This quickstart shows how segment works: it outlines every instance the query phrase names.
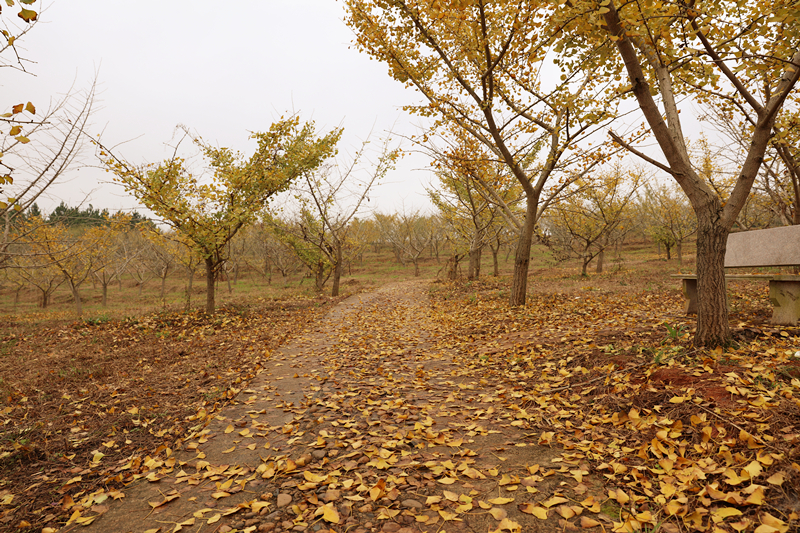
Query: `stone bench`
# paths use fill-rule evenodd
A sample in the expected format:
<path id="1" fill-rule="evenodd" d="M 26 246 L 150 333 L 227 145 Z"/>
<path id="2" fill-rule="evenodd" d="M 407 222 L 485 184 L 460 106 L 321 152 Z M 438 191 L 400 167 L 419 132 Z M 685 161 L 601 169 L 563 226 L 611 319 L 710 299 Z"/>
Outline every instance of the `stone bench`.
<path id="1" fill-rule="evenodd" d="M 726 269 L 732 268 L 786 267 L 800 265 L 800 226 L 786 226 L 770 229 L 731 233 L 728 238 L 724 265 Z M 781 325 L 796 325 L 800 316 L 800 275 L 780 274 L 742 274 L 726 273 L 726 281 L 730 279 L 768 279 L 770 301 L 773 308 L 771 323 Z M 686 299 L 685 313 L 694 315 L 697 311 L 697 274 L 678 274 L 671 277 L 682 280 L 683 292 Z"/>

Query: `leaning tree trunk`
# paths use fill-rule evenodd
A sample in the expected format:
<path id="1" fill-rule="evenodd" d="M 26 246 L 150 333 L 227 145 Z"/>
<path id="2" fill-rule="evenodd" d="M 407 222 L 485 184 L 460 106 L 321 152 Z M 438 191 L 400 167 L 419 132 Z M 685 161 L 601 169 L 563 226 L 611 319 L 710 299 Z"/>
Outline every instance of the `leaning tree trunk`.
<path id="1" fill-rule="evenodd" d="M 697 330 L 694 340 L 695 346 L 706 346 L 711 347 L 728 345 L 732 337 L 729 323 L 724 265 L 724 260 L 729 229 L 721 226 L 719 220 L 712 220 L 712 213 L 698 215 L 697 250 L 696 260 L 698 301 Z"/>
<path id="2" fill-rule="evenodd" d="M 213 315 L 215 311 L 215 267 L 216 267 L 213 256 L 205 258 L 206 272 L 207 293 L 206 304 L 206 313 L 209 315 Z"/>
<path id="3" fill-rule="evenodd" d="M 509 306 L 524 306 L 526 302 L 527 290 L 527 277 L 529 268 L 531 248 L 534 231 L 538 200 L 528 196 L 526 202 L 526 214 L 523 226 L 519 234 L 514 263 L 514 269 L 509 301 Z"/>

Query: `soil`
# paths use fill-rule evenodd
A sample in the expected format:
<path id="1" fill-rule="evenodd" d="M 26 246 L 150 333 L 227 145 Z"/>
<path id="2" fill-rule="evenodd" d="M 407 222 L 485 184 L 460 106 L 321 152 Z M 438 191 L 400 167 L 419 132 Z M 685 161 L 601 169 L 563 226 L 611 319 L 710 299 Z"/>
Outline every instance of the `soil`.
<path id="1" fill-rule="evenodd" d="M 172 466 L 165 466 L 149 481 L 144 477 L 122 489 L 125 495 L 88 526 L 72 523 L 61 531 L 110 532 L 174 531 L 183 528 L 194 532 L 217 531 L 388 531 L 486 531 L 495 529 L 504 515 L 522 525 L 524 531 L 552 531 L 558 527 L 559 515 L 544 521 L 519 511 L 518 504 L 552 493 L 583 501 L 596 487 L 589 483 L 563 490 L 563 462 L 558 452 L 516 426 L 505 407 L 485 402 L 483 391 L 505 387 L 501 382 L 473 386 L 481 377 L 461 374 L 447 350 L 436 349 L 442 341 L 432 329 L 425 282 L 406 282 L 354 297 L 339 304 L 314 331 L 293 340 L 274 353 L 269 363 L 226 408 L 219 412 L 198 435 L 170 455 Z M 328 501 L 338 513 L 338 524 L 313 515 Z M 494 515 L 477 504 L 509 495 L 508 503 L 488 504 Z M 471 502 L 475 511 L 449 514 L 450 509 Z M 437 467 L 451 474 L 442 478 Z M 254 508 L 252 501 L 267 502 Z"/>

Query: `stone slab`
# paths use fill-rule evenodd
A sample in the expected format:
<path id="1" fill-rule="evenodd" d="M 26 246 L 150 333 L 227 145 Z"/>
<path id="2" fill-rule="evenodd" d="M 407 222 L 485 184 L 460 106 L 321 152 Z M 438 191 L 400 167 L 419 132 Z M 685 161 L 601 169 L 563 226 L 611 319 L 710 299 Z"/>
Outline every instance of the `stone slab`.
<path id="1" fill-rule="evenodd" d="M 800 226 L 785 226 L 773 228 L 732 233 L 728 235 L 725 263 L 725 268 L 746 267 L 792 266 L 800 265 Z"/>

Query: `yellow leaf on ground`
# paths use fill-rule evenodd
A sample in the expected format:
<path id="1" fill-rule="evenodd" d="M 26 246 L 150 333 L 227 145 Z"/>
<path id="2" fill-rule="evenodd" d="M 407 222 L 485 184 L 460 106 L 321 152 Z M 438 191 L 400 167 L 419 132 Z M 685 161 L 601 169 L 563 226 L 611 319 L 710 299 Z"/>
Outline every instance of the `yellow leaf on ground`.
<path id="1" fill-rule="evenodd" d="M 489 513 L 497 520 L 501 520 L 507 516 L 507 512 L 503 509 L 499 508 L 490 508 Z"/>
<path id="2" fill-rule="evenodd" d="M 453 492 L 445 490 L 443 493 L 444 497 L 448 500 L 453 502 L 457 502 L 459 498 L 459 495 Z"/>
<path id="3" fill-rule="evenodd" d="M 322 519 L 326 521 L 331 523 L 338 524 L 340 520 L 339 514 L 332 503 L 328 503 L 319 508 L 314 515 L 322 515 Z"/>
<path id="4" fill-rule="evenodd" d="M 587 529 L 599 526 L 600 522 L 596 520 L 586 516 L 582 516 L 581 519 L 580 523 L 582 528 Z"/>
<path id="5" fill-rule="evenodd" d="M 548 508 L 553 506 L 556 505 L 567 502 L 568 500 L 569 499 L 557 496 L 553 496 L 553 497 L 546 501 L 542 503 L 543 506 L 548 507 Z"/>
<path id="6" fill-rule="evenodd" d="M 524 513 L 532 515 L 542 520 L 546 520 L 548 516 L 548 510 L 540 506 L 529 503 L 519 504 L 519 510 Z"/>
<path id="7" fill-rule="evenodd" d="M 441 517 L 442 517 L 444 521 L 462 521 L 455 513 L 451 513 L 447 511 L 443 510 L 439 510 L 438 512 Z"/>
<path id="8" fill-rule="evenodd" d="M 449 477 L 445 477 L 438 480 L 437 481 L 442 484 L 449 485 L 455 483 L 456 479 Z"/>
<path id="9" fill-rule="evenodd" d="M 514 501 L 514 498 L 510 498 L 498 497 L 497 498 L 489 499 L 489 503 L 491 503 L 495 505 L 502 505 L 510 503 Z"/>

